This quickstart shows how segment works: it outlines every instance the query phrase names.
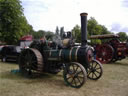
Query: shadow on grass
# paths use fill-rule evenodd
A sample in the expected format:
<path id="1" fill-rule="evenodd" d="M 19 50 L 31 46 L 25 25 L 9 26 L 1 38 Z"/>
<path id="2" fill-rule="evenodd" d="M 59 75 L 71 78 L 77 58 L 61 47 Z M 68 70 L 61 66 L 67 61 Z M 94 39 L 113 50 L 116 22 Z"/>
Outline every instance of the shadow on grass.
<path id="1" fill-rule="evenodd" d="M 25 81 L 23 82 L 28 84 L 39 83 L 45 83 L 51 85 L 55 84 L 53 85 L 57 85 L 61 86 L 59 85 L 65 86 L 64 81 L 62 78 L 64 78 L 60 75 L 58 75 L 45 73 L 38 75 L 39 74 L 35 75 L 35 74 L 31 77 L 24 77 L 30 80 Z M 60 78 L 60 76 L 61 76 L 61 77 Z"/>
<path id="2" fill-rule="evenodd" d="M 14 74 L 8 71 L 4 71 L 6 72 L 1 72 L 0 75 L 0 79 L 8 79 L 19 80 L 17 79 L 21 80 L 19 79 L 24 78 L 19 74 L 21 73 L 18 73 Z"/>
<path id="3" fill-rule="evenodd" d="M 17 65 L 19 64 L 15 61 L 8 61 L 4 62 L 0 61 L 2 64 L 8 64 Z"/>
<path id="4" fill-rule="evenodd" d="M 1 72 L 0 75 L 1 78 L 13 79 L 19 79 L 24 78 L 31 79 L 38 79 L 47 78 L 51 78 L 55 75 L 45 73 L 43 74 L 34 74 L 31 76 L 24 76 L 19 72 L 13 73 L 10 71 L 4 71 L 6 72 Z M 12 77 L 13 77 L 14 78 L 12 78 Z M 19 77 L 20 77 L 21 78 L 19 78 Z"/>
<path id="5" fill-rule="evenodd" d="M 64 77 L 61 76 L 60 78 L 60 75 L 56 75 L 44 73 L 45 74 L 35 75 L 31 77 L 25 77 L 22 75 L 20 74 L 22 73 L 15 73 L 15 74 L 8 71 L 5 72 L 1 72 L 0 74 L 0 78 L 1 80 L 4 79 L 15 80 L 20 83 L 30 84 L 39 83 L 46 83 L 50 85 L 52 84 L 65 86 L 64 81 L 62 78 Z"/>

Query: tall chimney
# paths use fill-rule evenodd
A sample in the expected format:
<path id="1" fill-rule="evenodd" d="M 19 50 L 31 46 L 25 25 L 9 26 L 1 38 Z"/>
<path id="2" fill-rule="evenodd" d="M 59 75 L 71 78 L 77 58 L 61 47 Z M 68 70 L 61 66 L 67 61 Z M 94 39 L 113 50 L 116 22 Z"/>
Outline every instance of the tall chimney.
<path id="1" fill-rule="evenodd" d="M 84 46 L 87 44 L 87 17 L 88 13 L 82 13 L 80 14 L 81 18 L 81 38 L 82 42 L 81 45 Z"/>

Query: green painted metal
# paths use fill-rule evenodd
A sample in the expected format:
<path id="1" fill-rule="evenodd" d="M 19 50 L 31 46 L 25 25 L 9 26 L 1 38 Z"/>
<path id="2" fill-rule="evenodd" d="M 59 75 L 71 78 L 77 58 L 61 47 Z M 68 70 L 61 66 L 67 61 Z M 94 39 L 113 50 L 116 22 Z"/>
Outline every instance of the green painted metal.
<path id="1" fill-rule="evenodd" d="M 73 47 L 71 55 L 71 61 L 77 61 L 76 58 L 77 58 L 76 53 L 76 51 L 78 47 Z"/>
<path id="2" fill-rule="evenodd" d="M 65 61 L 69 61 L 69 57 L 70 51 L 72 49 L 63 49 L 61 55 L 61 60 Z"/>
<path id="3" fill-rule="evenodd" d="M 77 47 L 70 47 L 72 48 L 67 48 L 59 50 L 47 50 L 43 51 L 47 53 L 45 54 L 50 54 L 48 56 L 48 60 L 59 61 L 68 62 L 72 62 L 77 61 L 77 52 L 79 48 Z"/>
<path id="4" fill-rule="evenodd" d="M 59 57 L 59 50 L 50 50 L 48 51 L 49 55 L 48 60 L 55 61 L 59 61 L 60 60 Z"/>

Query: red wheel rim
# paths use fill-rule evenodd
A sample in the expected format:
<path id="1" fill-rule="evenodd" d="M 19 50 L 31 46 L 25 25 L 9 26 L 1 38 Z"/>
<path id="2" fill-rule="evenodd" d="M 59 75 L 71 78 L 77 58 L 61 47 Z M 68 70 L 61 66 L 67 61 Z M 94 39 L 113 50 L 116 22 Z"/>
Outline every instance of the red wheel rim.
<path id="1" fill-rule="evenodd" d="M 108 62 L 112 61 L 114 53 L 114 50 L 111 45 L 105 44 L 101 44 L 103 45 L 97 45 L 96 48 L 96 59 L 102 63 L 110 63 Z"/>

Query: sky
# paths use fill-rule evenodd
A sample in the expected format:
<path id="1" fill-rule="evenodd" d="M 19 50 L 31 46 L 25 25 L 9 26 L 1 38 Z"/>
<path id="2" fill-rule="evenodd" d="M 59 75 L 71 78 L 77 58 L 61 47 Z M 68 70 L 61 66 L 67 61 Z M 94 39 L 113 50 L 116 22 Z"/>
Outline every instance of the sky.
<path id="1" fill-rule="evenodd" d="M 64 31 L 69 31 L 73 29 L 73 28 L 76 24 L 80 25 L 80 13 L 85 12 L 89 13 L 88 14 L 88 20 L 90 17 L 94 17 L 97 21 L 99 24 L 104 25 L 108 28 L 109 31 L 117 33 L 118 32 L 126 32 L 128 35 L 128 0 L 21 0 L 24 10 L 24 14 L 26 17 L 28 21 L 28 23 L 32 25 L 34 30 L 39 31 L 37 30 L 42 30 L 51 31 L 55 32 L 56 26 L 61 27 L 65 26 L 64 27 Z"/>

